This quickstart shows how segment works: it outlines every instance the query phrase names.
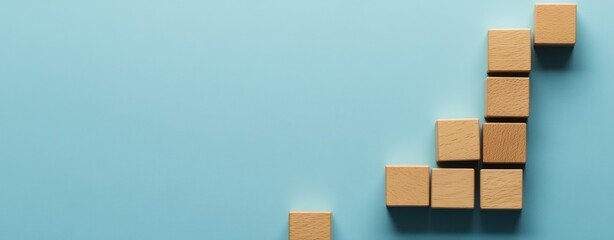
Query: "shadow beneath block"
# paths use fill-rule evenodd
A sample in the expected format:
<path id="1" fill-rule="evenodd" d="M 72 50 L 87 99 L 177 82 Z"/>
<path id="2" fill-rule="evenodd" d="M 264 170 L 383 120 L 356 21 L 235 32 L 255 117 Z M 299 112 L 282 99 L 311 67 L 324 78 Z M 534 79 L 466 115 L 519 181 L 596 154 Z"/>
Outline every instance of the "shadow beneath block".
<path id="1" fill-rule="evenodd" d="M 516 122 L 523 123 L 527 123 L 528 118 L 509 118 L 491 117 L 485 117 L 486 122 L 508 122 L 512 123 Z"/>
<path id="2" fill-rule="evenodd" d="M 488 77 L 529 77 L 529 72 L 488 72 Z"/>
<path id="3" fill-rule="evenodd" d="M 434 232 L 451 233 L 462 233 L 471 232 L 473 228 L 474 214 L 474 209 L 432 209 L 431 214 L 431 226 Z"/>
<path id="4" fill-rule="evenodd" d="M 483 163 L 481 169 L 523 169 L 524 171 L 526 164 L 519 164 L 501 163 Z"/>
<path id="5" fill-rule="evenodd" d="M 483 232 L 502 233 L 512 233 L 517 232 L 522 212 L 521 210 L 482 210 L 480 212 L 481 222 L 481 229 Z"/>
<path id="6" fill-rule="evenodd" d="M 534 47 L 537 63 L 538 68 L 550 70 L 563 70 L 567 69 L 573 52 L 574 46 L 540 46 L 538 47 Z"/>
<path id="7" fill-rule="evenodd" d="M 438 161 L 437 163 L 438 167 L 447 168 L 472 168 L 477 169 L 479 161 Z"/>
<path id="8" fill-rule="evenodd" d="M 430 207 L 387 207 L 387 209 L 389 216 L 392 220 L 394 227 L 397 232 L 406 233 L 414 233 L 425 232 L 429 231 L 429 223 Z"/>

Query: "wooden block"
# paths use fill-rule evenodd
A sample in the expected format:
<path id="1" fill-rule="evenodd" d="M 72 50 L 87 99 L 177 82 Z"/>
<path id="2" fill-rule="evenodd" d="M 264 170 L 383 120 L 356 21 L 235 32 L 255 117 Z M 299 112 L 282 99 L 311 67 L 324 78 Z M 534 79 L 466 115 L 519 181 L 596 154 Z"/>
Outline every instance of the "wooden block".
<path id="1" fill-rule="evenodd" d="M 480 159 L 480 124 L 478 119 L 447 119 L 445 120 L 437 120 L 436 125 L 436 149 L 437 161 L 476 161 Z"/>
<path id="2" fill-rule="evenodd" d="M 429 190 L 429 166 L 411 165 L 388 165 L 386 168 L 386 206 L 429 206 L 430 191 Z"/>
<path id="3" fill-rule="evenodd" d="M 289 214 L 289 240 L 331 240 L 331 212 L 318 212 L 296 211 L 291 211 Z"/>
<path id="4" fill-rule="evenodd" d="M 522 209 L 523 187 L 523 169 L 482 169 L 480 173 L 480 205 L 481 209 Z"/>
<path id="5" fill-rule="evenodd" d="M 432 193 L 431 200 L 431 206 L 434 208 L 474 208 L 474 186 L 475 182 L 474 177 L 474 169 L 446 168 L 434 168 L 432 171 L 432 184 L 431 189 Z"/>
<path id="6" fill-rule="evenodd" d="M 535 6 L 535 11 L 534 22 L 535 26 L 534 39 L 534 44 L 540 46 L 566 46 L 575 45 L 576 41 L 576 15 L 577 8 L 576 4 L 549 4 L 537 3 Z"/>
<path id="7" fill-rule="evenodd" d="M 531 38 L 530 29 L 492 29 L 488 31 L 488 73 L 527 73 L 531 71 Z"/>
<path id="8" fill-rule="evenodd" d="M 486 81 L 486 108 L 485 110 L 487 118 L 529 118 L 529 101 L 530 97 L 529 90 L 530 86 L 528 77 L 488 77 Z"/>
<path id="9" fill-rule="evenodd" d="M 497 163 L 520 164 L 526 164 L 526 123 L 483 123 L 483 163 Z"/>

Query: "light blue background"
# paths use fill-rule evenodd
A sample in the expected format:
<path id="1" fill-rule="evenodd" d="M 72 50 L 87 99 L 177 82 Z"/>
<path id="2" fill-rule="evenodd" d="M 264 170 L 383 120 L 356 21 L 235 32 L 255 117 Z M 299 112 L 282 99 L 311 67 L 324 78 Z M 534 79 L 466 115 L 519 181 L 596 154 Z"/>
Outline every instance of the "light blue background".
<path id="1" fill-rule="evenodd" d="M 0 239 L 279 239 L 287 239 L 287 215 L 290 210 L 333 210 L 333 239 L 570 239 L 613 238 L 614 207 L 612 124 L 614 100 L 613 74 L 614 1 L 578 1 L 578 41 L 573 51 L 549 50 L 534 55 L 531 88 L 531 112 L 523 210 L 520 215 L 474 211 L 388 210 L 384 205 L 384 165 L 389 164 L 434 164 L 434 121 L 439 118 L 483 117 L 487 32 L 489 28 L 532 27 L 534 1 L 351 1 L 347 0 L 271 1 L 131 1 L 121 0 L 91 1 L 5 0 L 0 5 Z"/>

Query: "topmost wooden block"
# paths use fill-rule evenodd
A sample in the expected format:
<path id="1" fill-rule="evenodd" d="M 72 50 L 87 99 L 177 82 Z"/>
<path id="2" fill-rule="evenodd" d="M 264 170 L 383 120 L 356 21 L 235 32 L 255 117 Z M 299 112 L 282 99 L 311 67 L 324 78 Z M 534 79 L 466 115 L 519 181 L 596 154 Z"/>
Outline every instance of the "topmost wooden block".
<path id="1" fill-rule="evenodd" d="M 531 71 L 531 38 L 530 29 L 492 29 L 488 31 L 488 73 L 527 73 Z"/>
<path id="2" fill-rule="evenodd" d="M 576 4 L 545 4 L 539 3 L 535 5 L 535 11 L 534 22 L 535 26 L 534 39 L 534 44 L 540 46 L 557 46 L 574 45 L 576 42 L 576 11 L 577 7 Z"/>

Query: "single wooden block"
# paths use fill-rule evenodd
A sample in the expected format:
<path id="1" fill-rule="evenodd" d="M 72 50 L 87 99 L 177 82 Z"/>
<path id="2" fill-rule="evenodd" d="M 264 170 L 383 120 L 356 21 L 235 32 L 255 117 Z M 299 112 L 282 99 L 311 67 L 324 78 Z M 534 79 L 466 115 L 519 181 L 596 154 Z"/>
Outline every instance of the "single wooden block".
<path id="1" fill-rule="evenodd" d="M 566 46 L 575 45 L 576 41 L 576 15 L 577 8 L 576 4 L 551 4 L 537 3 L 535 6 L 535 14 L 534 19 L 535 23 L 534 42 L 535 45 L 550 46 Z"/>
<path id="2" fill-rule="evenodd" d="M 289 214 L 289 240 L 331 240 L 331 212 L 319 212 L 297 211 L 291 211 Z"/>
<path id="3" fill-rule="evenodd" d="M 488 31 L 488 73 L 527 73 L 531 71 L 531 36 L 530 29 L 492 29 Z"/>
<path id="4" fill-rule="evenodd" d="M 488 77 L 486 81 L 486 108 L 485 110 L 487 118 L 529 118 L 529 104 L 530 94 L 529 92 L 530 86 L 528 77 Z"/>
<path id="5" fill-rule="evenodd" d="M 483 123 L 483 163 L 499 163 L 522 164 L 526 164 L 526 123 Z"/>
<path id="6" fill-rule="evenodd" d="M 482 169 L 480 173 L 480 205 L 481 209 L 522 209 L 523 189 L 523 169 Z"/>
<path id="7" fill-rule="evenodd" d="M 434 208 L 474 208 L 474 188 L 475 182 L 474 173 L 474 169 L 448 168 L 434 168 L 432 171 L 432 184 L 431 189 L 432 193 L 431 198 L 431 206 Z"/>
<path id="8" fill-rule="evenodd" d="M 480 159 L 480 124 L 478 119 L 445 119 L 445 120 L 436 120 L 436 149 L 437 161 L 476 161 Z"/>
<path id="9" fill-rule="evenodd" d="M 429 199 L 430 195 L 429 186 L 429 166 L 409 165 L 388 165 L 386 168 L 386 206 L 429 206 Z"/>

